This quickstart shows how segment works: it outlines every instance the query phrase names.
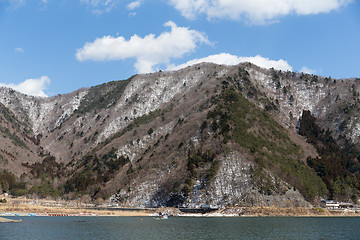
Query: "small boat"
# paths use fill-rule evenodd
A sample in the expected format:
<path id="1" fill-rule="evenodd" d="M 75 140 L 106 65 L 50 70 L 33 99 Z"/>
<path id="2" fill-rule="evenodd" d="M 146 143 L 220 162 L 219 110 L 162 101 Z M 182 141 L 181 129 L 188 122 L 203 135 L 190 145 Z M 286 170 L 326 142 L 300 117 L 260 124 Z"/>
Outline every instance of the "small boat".
<path id="1" fill-rule="evenodd" d="M 156 217 L 152 217 L 156 220 L 164 220 L 168 219 L 168 215 L 166 214 L 162 214 Z"/>

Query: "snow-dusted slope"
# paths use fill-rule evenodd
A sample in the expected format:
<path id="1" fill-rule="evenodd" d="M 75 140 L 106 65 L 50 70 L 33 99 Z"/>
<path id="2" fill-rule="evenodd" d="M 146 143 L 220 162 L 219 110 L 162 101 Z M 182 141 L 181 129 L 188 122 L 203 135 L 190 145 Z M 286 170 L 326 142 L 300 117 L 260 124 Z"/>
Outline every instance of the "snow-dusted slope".
<path id="1" fill-rule="evenodd" d="M 216 151 L 217 171 L 211 183 L 204 182 L 204 178 L 199 177 L 188 182 L 192 195 L 181 203 L 195 207 L 204 203 L 205 199 L 222 206 L 240 201 L 255 201 L 273 203 L 274 199 L 259 197 L 251 180 L 251 169 L 256 166 L 255 157 L 249 154 L 249 150 L 234 143 L 228 143 L 214 132 L 210 126 L 212 122 L 208 119 L 208 113 L 215 108 L 222 90 L 229 86 L 233 87 L 260 109 L 268 112 L 288 131 L 295 132 L 303 110 L 309 110 L 317 117 L 324 128 L 330 128 L 335 136 L 345 135 L 360 149 L 359 143 L 360 127 L 359 97 L 360 81 L 352 79 L 337 80 L 300 73 L 284 72 L 261 68 L 247 63 L 236 66 L 224 66 L 207 63 L 203 63 L 176 71 L 137 75 L 126 81 L 113 82 L 88 89 L 81 89 L 72 93 L 45 98 L 27 96 L 7 88 L 0 88 L 0 103 L 12 111 L 17 118 L 31 129 L 34 139 L 40 139 L 39 145 L 55 157 L 58 162 L 62 162 L 80 172 L 84 166 L 91 167 L 97 164 L 85 162 L 95 157 L 96 161 L 109 159 L 109 152 L 118 159 L 123 157 L 128 162 L 113 177 L 101 186 L 103 193 L 108 195 L 117 192 L 118 196 L 132 206 L 150 206 L 166 203 L 182 197 L 172 195 L 174 191 L 179 191 L 178 187 L 185 185 L 184 181 L 188 178 L 188 159 L 191 153 L 198 151 Z M 299 205 L 306 205 L 305 201 L 299 197 L 299 193 L 295 191 L 290 198 Z M 277 177 L 269 170 L 268 176 L 269 182 L 276 182 Z M 280 182 L 282 188 L 290 188 L 287 182 Z M 206 162 L 203 168 L 209 168 L 211 164 Z M 256 126 L 251 131 L 257 131 Z M 283 206 L 289 203 L 285 200 Z"/>
<path id="2" fill-rule="evenodd" d="M 69 94 L 59 95 L 55 97 L 47 98 L 28 96 L 7 88 L 0 88 L 0 102 L 16 114 L 19 119 L 29 124 L 35 134 L 44 134 L 49 131 L 50 131 L 59 126 L 79 107 L 81 100 L 87 93 L 85 90 L 80 90 Z"/>

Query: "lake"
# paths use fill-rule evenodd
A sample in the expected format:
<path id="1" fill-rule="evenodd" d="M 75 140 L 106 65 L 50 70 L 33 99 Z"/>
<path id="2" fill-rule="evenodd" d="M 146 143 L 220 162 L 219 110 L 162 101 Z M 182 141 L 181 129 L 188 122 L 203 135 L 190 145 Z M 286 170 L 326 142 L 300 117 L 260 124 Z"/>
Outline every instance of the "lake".
<path id="1" fill-rule="evenodd" d="M 39 217 L 22 217 L 23 223 L 0 223 L 0 239 L 74 239 L 186 239 L 360 239 L 360 218 L 353 217 L 227 217 L 210 218 L 194 217 L 171 217 L 167 220 L 156 220 L 151 217 Z M 19 219 L 20 217 L 10 217 L 13 219 Z"/>

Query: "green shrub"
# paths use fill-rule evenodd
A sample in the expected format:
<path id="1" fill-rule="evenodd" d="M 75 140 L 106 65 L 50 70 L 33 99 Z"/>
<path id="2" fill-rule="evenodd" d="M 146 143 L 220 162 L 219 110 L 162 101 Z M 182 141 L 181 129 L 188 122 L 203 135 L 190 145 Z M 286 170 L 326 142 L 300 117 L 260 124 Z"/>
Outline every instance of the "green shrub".
<path id="1" fill-rule="evenodd" d="M 131 79 L 128 80 L 114 81 L 106 83 L 96 86 L 90 88 L 88 94 L 82 99 L 79 107 L 77 112 L 84 113 L 106 108 L 113 106 L 121 96 Z"/>
<path id="2" fill-rule="evenodd" d="M 309 200 L 313 200 L 316 196 L 326 194 L 326 188 L 323 182 L 312 169 L 307 166 L 300 160 L 301 155 L 300 147 L 293 143 L 290 139 L 286 131 L 274 120 L 270 114 L 260 109 L 254 104 L 249 101 L 236 89 L 231 87 L 222 90 L 217 107 L 208 113 L 208 119 L 212 121 L 212 128 L 217 136 L 234 141 L 244 148 L 247 148 L 254 157 L 260 169 L 265 168 L 270 170 L 287 182 L 294 186 Z M 271 182 L 270 178 L 260 170 L 253 171 L 254 181 L 255 183 L 263 193 L 269 194 L 273 192 L 277 189 Z"/>
<path id="3" fill-rule="evenodd" d="M 34 186 L 29 190 L 30 195 L 31 194 L 35 194 L 42 198 L 44 198 L 48 196 L 50 196 L 54 198 L 57 198 L 59 195 L 59 191 L 53 187 L 52 183 L 50 181 L 46 181 L 41 184 L 42 185 Z"/>

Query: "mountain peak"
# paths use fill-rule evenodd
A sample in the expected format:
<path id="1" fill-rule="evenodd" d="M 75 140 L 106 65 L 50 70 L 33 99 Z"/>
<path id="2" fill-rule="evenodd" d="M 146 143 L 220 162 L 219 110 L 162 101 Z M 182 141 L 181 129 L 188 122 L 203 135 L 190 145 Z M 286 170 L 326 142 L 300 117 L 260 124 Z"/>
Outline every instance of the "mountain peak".
<path id="1" fill-rule="evenodd" d="M 325 144 L 321 138 L 315 141 L 312 135 L 299 136 L 297 132 L 304 111 L 309 111 L 315 119 L 312 123 L 331 130 L 331 135 L 340 149 L 351 141 L 351 149 L 359 149 L 358 137 L 360 129 L 357 125 L 359 97 L 359 81 L 352 79 L 337 80 L 303 73 L 286 72 L 260 68 L 250 63 L 244 63 L 234 66 L 227 66 L 208 63 L 201 63 L 175 71 L 136 75 L 126 80 L 114 81 L 69 93 L 48 98 L 30 97 L 5 88 L 1 88 L 3 146 L 2 167 L 14 173 L 23 184 L 20 192 L 45 196 L 66 196 L 71 198 L 80 193 L 94 198 L 115 196 L 121 203 L 137 206 L 195 206 L 209 202 L 220 206 L 240 204 L 268 205 L 278 203 L 283 206 L 294 205 L 304 206 L 318 197 L 327 195 L 343 197 L 344 193 L 335 195 L 332 185 L 313 168 L 318 162 L 314 160 L 322 156 L 320 145 Z M 356 177 L 355 162 L 350 170 L 344 170 L 349 177 Z M 46 191 L 37 185 L 40 180 L 48 187 Z M 287 194 L 294 186 L 296 194 Z M 357 161 L 355 153 L 351 161 Z M 5 150 L 9 144 L 12 151 Z M 17 188 L 7 186 L 9 190 Z"/>

